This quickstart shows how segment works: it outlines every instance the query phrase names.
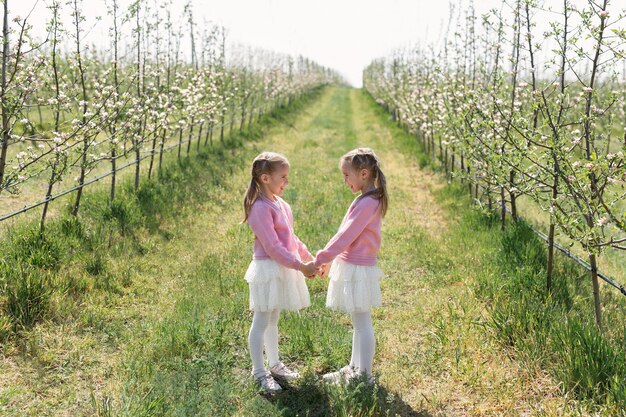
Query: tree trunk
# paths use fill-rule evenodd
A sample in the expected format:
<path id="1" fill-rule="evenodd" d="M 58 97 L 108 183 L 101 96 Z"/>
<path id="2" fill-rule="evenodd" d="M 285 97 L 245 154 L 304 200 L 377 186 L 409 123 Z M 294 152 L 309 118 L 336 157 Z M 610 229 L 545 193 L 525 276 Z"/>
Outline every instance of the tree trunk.
<path id="1" fill-rule="evenodd" d="M 204 145 L 207 146 L 209 141 L 209 137 L 212 129 L 212 123 L 209 123 L 209 125 L 206 132 L 205 137 L 205 141 Z"/>
<path id="2" fill-rule="evenodd" d="M 45 227 L 45 221 L 52 192 L 53 186 L 57 180 L 56 175 L 56 171 L 58 160 L 58 154 L 53 165 L 51 176 L 49 181 L 45 199 L 44 208 L 43 206 L 42 216 L 40 220 L 40 234 L 43 234 Z"/>
<path id="3" fill-rule="evenodd" d="M 201 139 L 203 128 L 204 122 L 202 122 L 199 127 L 199 130 L 197 140 L 197 152 L 201 151 L 200 150 Z"/>
<path id="4" fill-rule="evenodd" d="M 554 247 L 555 229 L 555 225 L 551 222 L 549 229 L 548 238 L 548 244 L 547 275 L 547 281 L 546 283 L 548 296 L 552 291 L 552 284 L 554 264 Z"/>
<path id="5" fill-rule="evenodd" d="M 111 178 L 110 199 L 110 204 L 112 204 L 114 200 L 115 196 L 116 180 L 116 151 L 114 147 L 113 147 L 111 151 Z"/>
<path id="6" fill-rule="evenodd" d="M 190 152 L 191 145 L 193 134 L 194 121 L 192 117 L 190 125 L 190 129 L 188 139 L 187 152 L 187 156 L 189 156 Z"/>
<path id="7" fill-rule="evenodd" d="M 155 130 L 153 133 L 153 137 L 151 151 L 151 152 L 148 175 L 148 179 L 151 179 L 151 175 L 153 167 L 155 155 L 157 138 L 157 134 Z M 155 126 L 157 122 L 155 119 Z"/>
<path id="8" fill-rule="evenodd" d="M 500 187 L 501 207 L 501 230 L 503 231 L 505 230 L 506 212 L 505 187 Z"/>
<path id="9" fill-rule="evenodd" d="M 82 60 L 80 46 L 80 14 L 78 6 L 78 0 L 74 0 L 74 12 L 76 35 L 76 46 L 77 62 L 79 71 L 82 94 L 82 100 L 83 104 L 82 113 L 82 126 L 86 125 L 86 119 L 85 114 L 87 110 L 87 94 L 86 89 L 84 69 L 82 64 Z M 85 133 L 83 136 L 83 148 L 81 162 L 79 181 L 79 189 L 78 187 L 76 198 L 72 212 L 72 216 L 77 216 L 83 191 L 83 186 L 85 178 L 87 166 L 87 156 L 91 137 Z"/>
<path id="10" fill-rule="evenodd" d="M 509 191 L 509 193 L 511 201 L 511 214 L 512 218 L 516 223 L 518 220 L 517 210 L 516 203 L 517 195 L 514 191 Z M 514 183 L 515 177 L 515 173 L 514 171 L 510 171 L 510 182 L 512 186 Z"/>
<path id="11" fill-rule="evenodd" d="M 461 173 L 464 173 L 465 171 L 464 158 L 464 152 L 461 152 L 460 165 L 460 169 Z M 461 175 L 461 182 L 463 185 L 464 181 L 464 177 L 465 176 Z"/>
<path id="12" fill-rule="evenodd" d="M 243 105 L 242 103 L 241 116 L 241 118 L 239 132 L 242 133 L 243 131 L 246 119 L 245 104 L 245 100 Z"/>
<path id="13" fill-rule="evenodd" d="M 600 294 L 597 268 L 596 257 L 594 254 L 590 254 L 589 258 L 591 269 L 591 275 L 593 287 L 594 302 L 595 320 L 596 325 L 601 332 L 602 330 L 602 314 L 600 298 Z"/>
<path id="14" fill-rule="evenodd" d="M 7 154 L 9 143 L 10 134 L 9 119 L 9 106 L 6 95 L 7 85 L 7 67 L 9 55 L 9 38 L 8 15 L 8 0 L 4 0 L 4 6 L 3 29 L 3 43 L 2 66 L 0 99 L 2 108 L 2 128 L 0 152 L 0 185 L 3 183 L 7 158 Z"/>
<path id="15" fill-rule="evenodd" d="M 135 146 L 135 162 L 136 160 L 135 167 L 135 176 L 134 187 L 135 191 L 138 190 L 140 178 L 140 161 L 141 159 L 140 150 L 139 146 Z"/>
<path id="16" fill-rule="evenodd" d="M 181 126 L 179 129 L 179 133 L 178 150 L 178 161 L 180 164 L 181 156 L 182 138 L 183 133 L 183 129 Z"/>
<path id="17" fill-rule="evenodd" d="M 225 115 L 224 111 L 222 111 L 221 116 L 221 120 L 220 137 L 220 141 L 223 145 L 224 141 L 224 129 Z"/>
<path id="18" fill-rule="evenodd" d="M 167 129 L 163 128 L 161 137 L 160 146 L 159 159 L 158 170 L 159 174 L 161 174 L 162 168 L 162 162 L 164 151 L 164 146 Z"/>

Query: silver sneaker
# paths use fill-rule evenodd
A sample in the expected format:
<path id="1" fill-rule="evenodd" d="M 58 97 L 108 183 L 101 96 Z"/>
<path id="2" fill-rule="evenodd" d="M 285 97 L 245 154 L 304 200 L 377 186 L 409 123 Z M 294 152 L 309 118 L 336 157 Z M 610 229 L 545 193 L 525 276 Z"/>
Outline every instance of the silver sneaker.
<path id="1" fill-rule="evenodd" d="M 357 375 L 354 368 L 348 365 L 337 371 L 328 373 L 323 375 L 323 380 L 327 382 L 335 384 L 339 384 L 342 382 L 346 382 Z"/>
<path id="2" fill-rule="evenodd" d="M 269 371 L 273 377 L 277 378 L 281 378 L 288 381 L 296 379 L 300 377 L 299 373 L 291 370 L 285 366 L 281 361 L 275 365 L 269 368 Z"/>
<path id="3" fill-rule="evenodd" d="M 255 380 L 257 381 L 266 392 L 274 392 L 281 391 L 282 387 L 276 382 L 269 371 L 265 371 L 259 375 L 254 375 Z"/>

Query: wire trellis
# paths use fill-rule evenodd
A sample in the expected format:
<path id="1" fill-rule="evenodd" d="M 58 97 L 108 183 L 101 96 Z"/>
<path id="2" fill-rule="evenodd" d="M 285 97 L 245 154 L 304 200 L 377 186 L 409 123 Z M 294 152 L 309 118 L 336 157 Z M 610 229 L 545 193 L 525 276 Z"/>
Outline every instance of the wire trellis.
<path id="1" fill-rule="evenodd" d="M 187 138 L 189 139 L 182 140 L 161 149 L 152 150 L 147 153 L 138 159 L 133 159 L 133 161 L 86 181 L 81 185 L 76 186 L 53 195 L 48 198 L 24 207 L 18 210 L 0 216 L 0 222 L 24 213 L 36 208 L 46 203 L 57 199 L 99 181 L 131 166 L 134 166 L 141 161 L 154 155 L 165 153 L 195 140 L 194 138 Z M 220 125 L 215 125 L 207 130 L 209 131 L 223 128 L 228 126 L 236 120 L 241 120 L 239 118 L 226 121 Z M 262 114 L 264 112 L 256 111 L 246 116 Z M 108 158 L 102 160 L 110 160 Z"/>

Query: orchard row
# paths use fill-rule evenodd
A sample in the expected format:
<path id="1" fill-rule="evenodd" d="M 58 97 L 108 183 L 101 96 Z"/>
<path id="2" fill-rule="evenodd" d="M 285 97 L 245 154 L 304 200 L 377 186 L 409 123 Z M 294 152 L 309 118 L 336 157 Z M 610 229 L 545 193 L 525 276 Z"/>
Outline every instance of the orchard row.
<path id="1" fill-rule="evenodd" d="M 547 289 L 551 290 L 555 232 L 562 233 L 581 246 L 588 255 L 591 267 L 597 325 L 602 325 L 596 258 L 606 248 L 626 249 L 626 206 L 625 202 L 626 160 L 626 33 L 624 26 L 626 11 L 610 5 L 607 0 L 575 4 L 566 0 L 549 13 L 550 22 L 543 33 L 537 30 L 537 16 L 547 13 L 533 0 L 514 0 L 478 18 L 471 3 L 464 15 L 458 15 L 456 28 L 450 25 L 441 48 L 403 50 L 374 62 L 364 71 L 364 88 L 393 114 L 394 119 L 416 134 L 430 153 L 440 159 L 448 174 L 463 181 L 474 200 L 499 210 L 503 226 L 508 213 L 518 219 L 518 199 L 525 195 L 549 214 Z"/>
<path id="2" fill-rule="evenodd" d="M 283 106 L 316 87 L 340 80 L 336 74 L 308 59 L 239 46 L 228 46 L 225 28 L 200 20 L 188 3 L 177 17 L 173 15 L 174 6 L 171 0 L 135 1 L 126 9 L 121 9 L 117 0 L 107 1 L 108 18 L 94 24 L 101 29 L 106 22 L 108 39 L 95 41 L 94 28 L 83 14 L 85 3 L 79 0 L 68 2 L 52 0 L 46 9 L 38 4 L 32 13 L 49 13 L 46 39 L 39 40 L 27 18 L 9 16 L 8 2 L 4 2 L 4 22 L 1 78 L 0 83 L 0 193 L 19 193 L 34 183 L 45 183 L 44 207 L 41 220 L 43 230 L 49 200 L 66 176 L 76 190 L 71 214 L 78 214 L 83 189 L 90 173 L 109 172 L 111 177 L 110 200 L 115 200 L 116 174 L 121 164 L 135 166 L 135 188 L 139 185 L 141 171 L 151 177 L 161 166 L 164 149 L 178 146 L 178 156 L 183 148 L 188 154 L 190 147 L 224 139 L 225 133 L 242 130 L 263 114 L 278 106 Z"/>

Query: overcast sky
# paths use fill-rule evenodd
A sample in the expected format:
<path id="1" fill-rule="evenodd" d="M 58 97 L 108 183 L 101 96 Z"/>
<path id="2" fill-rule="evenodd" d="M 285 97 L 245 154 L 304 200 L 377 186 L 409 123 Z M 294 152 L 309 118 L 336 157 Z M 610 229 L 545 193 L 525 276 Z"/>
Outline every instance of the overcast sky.
<path id="1" fill-rule="evenodd" d="M 360 85 L 362 69 L 377 57 L 384 56 L 394 49 L 412 42 L 426 39 L 429 34 L 433 38 L 446 21 L 449 5 L 444 1 L 421 0 L 269 0 L 234 0 L 230 1 L 210 1 L 202 7 L 207 11 L 211 11 L 230 31 L 234 39 L 281 51 L 303 54 L 326 66 L 337 69 L 354 85 Z"/>
<path id="2" fill-rule="evenodd" d="M 387 55 L 395 49 L 418 43 L 424 46 L 430 43 L 437 42 L 448 23 L 450 2 L 443 0 L 228 0 L 193 0 L 197 23 L 203 18 L 227 27 L 229 40 L 280 52 L 305 55 L 323 65 L 336 69 L 353 85 L 360 86 L 362 69 L 375 58 Z M 41 32 L 50 16 L 46 0 L 8 0 L 11 12 L 23 17 L 35 6 L 31 21 Z M 88 25 L 93 25 L 96 16 L 102 16 L 103 20 L 88 35 L 87 41 L 97 43 L 107 38 L 107 29 L 105 0 L 83 0 L 84 12 L 87 16 Z M 493 0 L 474 0 L 478 17 L 489 9 L 501 7 L 502 2 Z M 173 15 L 181 15 L 185 0 L 174 0 Z M 562 0 L 545 0 L 546 7 L 561 8 Z M 626 0 L 612 0 L 614 9 L 626 9 Z M 465 7 L 469 1 L 453 0 L 457 15 L 460 8 Z M 118 0 L 124 9 L 130 0 Z M 540 20 L 546 20 L 547 16 L 540 16 Z M 585 0 L 575 0 L 577 4 Z"/>

